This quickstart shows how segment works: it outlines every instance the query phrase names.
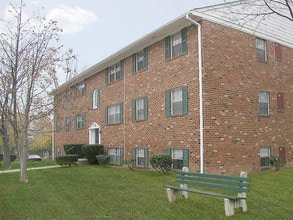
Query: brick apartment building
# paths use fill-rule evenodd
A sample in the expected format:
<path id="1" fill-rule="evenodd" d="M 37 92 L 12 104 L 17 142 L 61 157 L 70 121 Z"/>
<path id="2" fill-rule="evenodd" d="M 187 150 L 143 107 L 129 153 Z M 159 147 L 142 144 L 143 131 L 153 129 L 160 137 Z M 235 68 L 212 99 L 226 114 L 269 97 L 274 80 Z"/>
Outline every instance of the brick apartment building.
<path id="1" fill-rule="evenodd" d="M 270 24 L 259 22 L 234 21 L 224 12 L 229 7 L 241 7 L 238 3 L 220 5 L 192 10 L 126 47 L 80 74 L 53 91 L 57 104 L 54 114 L 55 131 L 53 140 L 54 156 L 63 155 L 63 144 L 91 144 L 98 143 L 104 145 L 113 164 L 122 165 L 124 159 L 134 157 L 136 167 L 150 168 L 149 159 L 152 154 L 167 152 L 171 154 L 174 160 L 173 169 L 179 169 L 186 165 L 193 171 L 213 173 L 238 173 L 242 170 L 253 172 L 269 167 L 269 156 L 279 156 L 285 166 L 293 165 L 293 94 L 293 79 L 292 75 L 293 65 L 293 24 L 281 18 L 272 16 L 264 21 Z"/>

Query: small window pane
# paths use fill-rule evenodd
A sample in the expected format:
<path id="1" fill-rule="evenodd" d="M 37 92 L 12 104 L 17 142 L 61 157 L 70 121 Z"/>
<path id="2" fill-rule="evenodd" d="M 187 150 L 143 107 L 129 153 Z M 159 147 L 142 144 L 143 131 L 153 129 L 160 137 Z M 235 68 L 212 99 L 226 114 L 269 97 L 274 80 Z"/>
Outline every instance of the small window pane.
<path id="1" fill-rule="evenodd" d="M 178 115 L 182 114 L 182 106 L 183 108 L 182 103 L 183 105 L 182 98 L 182 89 L 180 89 L 182 88 L 171 91 L 171 114 L 174 115 Z"/>
<path id="2" fill-rule="evenodd" d="M 270 147 L 264 147 L 260 149 L 260 165 L 263 166 L 269 166 L 270 164 Z"/>
<path id="3" fill-rule="evenodd" d="M 262 39 L 258 39 L 257 37 L 256 42 L 257 54 L 257 58 L 258 58 L 263 61 L 266 61 L 267 60 L 266 49 L 266 41 Z"/>
<path id="4" fill-rule="evenodd" d="M 171 46 L 172 52 L 172 57 L 174 57 L 178 56 L 182 54 L 182 41 L 181 32 L 179 32 L 177 33 L 172 36 L 171 44 L 172 48 Z"/>
<path id="5" fill-rule="evenodd" d="M 259 94 L 259 114 L 262 115 L 269 115 L 269 93 L 265 91 L 260 91 Z"/>

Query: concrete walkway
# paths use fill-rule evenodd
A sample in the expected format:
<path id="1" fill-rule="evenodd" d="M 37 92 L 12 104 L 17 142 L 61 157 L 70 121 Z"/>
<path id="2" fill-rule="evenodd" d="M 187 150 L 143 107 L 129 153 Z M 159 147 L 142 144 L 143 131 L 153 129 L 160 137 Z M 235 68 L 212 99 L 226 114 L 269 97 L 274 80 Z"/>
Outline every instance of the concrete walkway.
<path id="1" fill-rule="evenodd" d="M 30 170 L 38 170 L 45 169 L 58 168 L 63 166 L 57 165 L 52 165 L 50 166 L 37 167 L 31 168 L 27 168 L 28 172 Z M 0 174 L 10 173 L 19 172 L 20 172 L 20 169 L 12 169 L 10 170 L 0 170 Z"/>

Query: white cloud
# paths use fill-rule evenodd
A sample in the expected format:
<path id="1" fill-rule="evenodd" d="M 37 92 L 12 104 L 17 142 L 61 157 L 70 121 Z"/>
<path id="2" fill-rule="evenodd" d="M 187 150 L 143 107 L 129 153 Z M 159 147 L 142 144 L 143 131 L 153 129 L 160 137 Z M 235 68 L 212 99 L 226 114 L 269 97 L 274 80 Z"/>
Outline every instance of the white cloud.
<path id="1" fill-rule="evenodd" d="M 98 18 L 96 14 L 89 10 L 86 10 L 77 6 L 76 6 L 72 8 L 65 5 L 60 5 L 59 7 L 52 10 L 51 10 L 47 16 L 48 19 L 56 20 L 58 22 L 58 26 L 63 29 L 63 33 L 73 33 L 81 31 L 82 29 L 92 23 L 97 22 Z"/>

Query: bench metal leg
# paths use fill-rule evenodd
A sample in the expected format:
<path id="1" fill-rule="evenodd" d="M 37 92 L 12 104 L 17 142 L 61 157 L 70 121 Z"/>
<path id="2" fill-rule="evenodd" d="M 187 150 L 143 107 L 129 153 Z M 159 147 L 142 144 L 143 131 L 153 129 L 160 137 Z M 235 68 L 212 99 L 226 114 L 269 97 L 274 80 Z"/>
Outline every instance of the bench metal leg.
<path id="1" fill-rule="evenodd" d="M 234 215 L 234 209 L 237 208 L 242 208 L 243 212 L 246 212 L 247 210 L 247 204 L 245 199 L 237 200 L 233 200 L 225 198 L 224 199 L 225 212 L 226 216 L 230 216 Z"/>

